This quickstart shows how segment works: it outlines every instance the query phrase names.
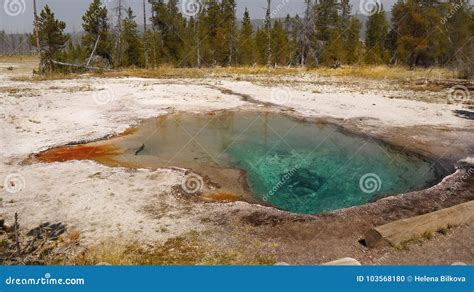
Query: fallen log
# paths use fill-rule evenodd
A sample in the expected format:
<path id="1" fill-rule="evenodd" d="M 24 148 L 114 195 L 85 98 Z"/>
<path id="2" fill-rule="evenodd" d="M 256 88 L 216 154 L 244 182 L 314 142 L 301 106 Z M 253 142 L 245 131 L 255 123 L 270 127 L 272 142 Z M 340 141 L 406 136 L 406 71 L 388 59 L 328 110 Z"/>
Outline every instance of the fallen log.
<path id="1" fill-rule="evenodd" d="M 436 232 L 444 228 L 451 226 L 456 226 L 464 224 L 474 218 L 474 201 L 470 201 L 459 205 L 422 215 L 396 221 L 383 225 L 375 227 L 368 231 L 365 235 L 365 242 L 368 248 L 372 248 L 390 245 L 395 247 L 403 243 L 420 237 L 424 234 L 429 233 Z"/>
<path id="2" fill-rule="evenodd" d="M 68 63 L 52 60 L 51 61 L 52 63 L 57 65 L 66 66 L 72 67 L 81 68 L 92 70 L 100 70 L 100 68 L 96 67 L 89 66 L 80 64 L 76 64 Z"/>

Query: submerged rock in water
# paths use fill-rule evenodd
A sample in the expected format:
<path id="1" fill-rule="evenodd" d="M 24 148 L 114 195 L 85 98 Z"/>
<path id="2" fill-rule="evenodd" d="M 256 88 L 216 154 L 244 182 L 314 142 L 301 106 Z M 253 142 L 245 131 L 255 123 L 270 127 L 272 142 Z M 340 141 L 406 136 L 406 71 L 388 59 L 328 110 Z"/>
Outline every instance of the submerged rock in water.
<path id="1" fill-rule="evenodd" d="M 145 144 L 142 144 L 139 148 L 135 153 L 135 157 L 136 156 L 145 149 Z"/>
<path id="2" fill-rule="evenodd" d="M 288 193 L 292 193 L 299 196 L 305 196 L 317 193 L 318 190 L 324 185 L 325 179 L 317 174 L 316 172 L 304 168 L 300 168 L 292 173 L 284 174 L 289 176 L 287 181 L 286 186 L 284 191 Z"/>

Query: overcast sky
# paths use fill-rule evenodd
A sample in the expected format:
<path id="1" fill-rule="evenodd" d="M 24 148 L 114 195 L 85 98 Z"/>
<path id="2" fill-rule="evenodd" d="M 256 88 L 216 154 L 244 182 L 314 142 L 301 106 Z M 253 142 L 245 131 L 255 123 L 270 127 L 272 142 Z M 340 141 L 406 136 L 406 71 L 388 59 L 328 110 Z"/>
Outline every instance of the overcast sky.
<path id="1" fill-rule="evenodd" d="M 30 32 L 32 27 L 33 0 L 0 0 L 0 30 L 4 30 L 8 32 Z M 56 17 L 66 22 L 68 32 L 81 30 L 82 16 L 91 2 L 91 0 L 37 0 L 38 10 L 42 9 L 44 5 L 48 4 L 55 13 Z M 275 17 L 283 17 L 289 13 L 293 15 L 297 13 L 301 14 L 304 6 L 304 0 L 273 0 L 273 8 L 275 11 Z M 266 0 L 237 0 L 237 11 L 239 19 L 247 6 L 249 10 L 252 18 L 264 18 L 265 12 Z M 137 14 L 141 12 L 141 6 L 142 0 L 123 0 L 125 4 L 131 7 Z M 118 0 L 102 0 L 110 10 L 115 7 Z M 387 10 L 397 1 L 395 0 L 381 0 Z M 359 0 L 352 0 L 354 11 L 357 12 L 359 8 Z M 137 17 L 137 22 L 142 23 L 142 17 Z M 361 0 L 366 2 L 377 0 Z M 179 0 L 183 2 L 188 0 Z"/>

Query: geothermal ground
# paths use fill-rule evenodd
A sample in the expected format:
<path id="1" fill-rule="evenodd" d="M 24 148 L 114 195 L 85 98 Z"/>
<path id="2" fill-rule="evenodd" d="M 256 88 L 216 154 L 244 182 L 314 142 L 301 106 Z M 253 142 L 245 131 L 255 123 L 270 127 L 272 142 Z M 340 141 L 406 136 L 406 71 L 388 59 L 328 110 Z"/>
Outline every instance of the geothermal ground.
<path id="1" fill-rule="evenodd" d="M 137 244 L 147 248 L 177 237 L 198 234 L 200 240 L 220 250 L 234 250 L 244 258 L 265 257 L 271 262 L 286 262 L 292 264 L 318 264 L 344 257 L 352 257 L 364 264 L 450 264 L 456 262 L 474 264 L 474 222 L 418 239 L 402 248 L 369 249 L 358 242 L 371 227 L 445 208 L 474 199 L 474 179 L 472 173 L 474 150 L 474 131 L 473 112 L 469 97 L 459 101 L 443 86 L 431 86 L 433 80 L 376 80 L 348 77 L 325 77 L 312 73 L 269 75 L 222 74 L 203 78 L 120 78 L 81 76 L 75 79 L 37 81 L 19 77 L 23 64 L 0 64 L 0 176 L 1 182 L 0 217 L 10 224 L 14 221 L 14 214 L 18 212 L 21 231 L 26 232 L 46 222 L 64 224 L 68 233 L 78 234 L 76 246 L 70 250 L 70 257 L 104 243 L 113 242 L 118 245 Z M 35 162 L 30 158 L 35 154 L 54 147 L 100 140 L 122 133 L 145 119 L 178 112 L 207 113 L 225 110 L 254 111 L 261 110 L 284 113 L 298 118 L 316 122 L 333 123 L 348 131 L 386 142 L 404 151 L 413 152 L 440 163 L 449 176 L 432 188 L 382 199 L 365 205 L 314 216 L 293 214 L 272 208 L 244 202 L 208 202 L 179 196 L 176 191 L 188 170 L 177 168 L 172 165 L 163 169 L 141 169 L 110 167 L 91 161 L 72 161 L 48 163 Z"/>

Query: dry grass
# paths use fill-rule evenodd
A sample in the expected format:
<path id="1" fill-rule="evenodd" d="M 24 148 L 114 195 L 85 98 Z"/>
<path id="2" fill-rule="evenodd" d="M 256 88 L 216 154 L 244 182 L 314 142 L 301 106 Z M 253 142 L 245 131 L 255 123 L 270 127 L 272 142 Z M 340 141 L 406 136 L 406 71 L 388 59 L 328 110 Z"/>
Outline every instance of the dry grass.
<path id="1" fill-rule="evenodd" d="M 284 68 L 270 69 L 264 66 L 250 67 L 224 67 L 202 68 L 177 68 L 172 66 L 164 65 L 156 68 L 142 69 L 132 68 L 95 74 L 96 76 L 119 77 L 132 77 L 155 78 L 193 78 L 216 77 L 223 77 L 235 75 L 287 75 L 298 74 L 306 71 L 306 69 L 300 68 Z"/>
<path id="2" fill-rule="evenodd" d="M 38 67 L 39 59 L 37 55 L 0 55 L 0 73 L 15 77 L 26 76 L 30 79 L 34 69 Z"/>
<path id="3" fill-rule="evenodd" d="M 349 66 L 337 69 L 323 68 L 316 69 L 311 71 L 318 75 L 327 76 L 340 76 L 359 77 L 371 79 L 392 79 L 396 80 L 415 79 L 425 78 L 430 79 L 441 79 L 456 78 L 457 74 L 455 71 L 444 68 L 419 68 L 412 70 L 410 70 L 406 67 L 373 66 L 364 65 L 360 66 Z"/>
<path id="4" fill-rule="evenodd" d="M 32 54 L 28 54 L 30 55 L 0 55 L 0 63 L 18 63 L 31 62 L 35 62 L 39 63 L 39 59 L 38 55 Z"/>
<path id="5" fill-rule="evenodd" d="M 308 69 L 309 68 L 282 68 L 270 69 L 266 67 L 236 67 L 198 68 L 177 68 L 166 66 L 153 69 L 130 69 L 106 72 L 94 75 L 99 77 L 103 76 L 108 77 L 132 77 L 155 78 L 192 78 L 217 77 L 248 76 L 273 76 L 309 74 L 317 76 L 332 77 L 355 77 L 380 80 L 381 79 L 397 80 L 418 79 L 448 79 L 457 77 L 457 72 L 455 71 L 443 68 L 431 68 L 427 69 L 421 68 L 410 70 L 405 67 L 373 66 L 364 66 L 346 66 L 341 68 L 335 69 L 325 67 Z"/>
<path id="6" fill-rule="evenodd" d="M 414 70 L 410 70 L 406 67 L 376 66 L 367 65 L 353 66 L 343 66 L 342 68 L 334 69 L 326 67 L 314 68 L 281 67 L 277 68 L 268 68 L 264 66 L 248 67 L 225 67 L 203 68 L 178 68 L 168 65 L 164 65 L 159 67 L 147 69 L 132 68 L 87 74 L 74 74 L 56 73 L 44 76 L 18 76 L 15 80 L 22 81 L 41 81 L 82 78 L 91 76 L 98 77 L 131 77 L 154 78 L 194 78 L 217 77 L 260 76 L 274 76 L 310 74 L 316 76 L 333 77 L 355 77 L 380 80 L 381 79 L 397 80 L 418 79 L 448 79 L 457 77 L 457 72 L 446 68 L 418 68 Z M 24 67 L 24 66 L 38 63 L 38 55 L 12 55 L 10 56 L 0 55 L 0 63 L 17 63 Z"/>
<path id="7" fill-rule="evenodd" d="M 247 256 L 241 251 L 237 250 L 221 250 L 202 240 L 201 236 L 196 232 L 191 232 L 187 234 L 172 238 L 156 246 L 145 246 L 139 243 L 127 244 L 120 244 L 110 241 L 95 246 L 86 250 L 76 257 L 71 260 L 67 260 L 63 262 L 56 262 L 53 264 L 92 265 L 103 264 L 105 263 L 113 265 L 270 265 L 276 263 L 272 257 L 266 256 L 257 257 Z"/>
<path id="8" fill-rule="evenodd" d="M 449 224 L 445 226 L 440 228 L 435 232 L 431 232 L 427 231 L 422 234 L 419 236 L 402 242 L 394 248 L 399 251 L 404 250 L 409 250 L 409 246 L 412 244 L 416 244 L 421 245 L 426 241 L 433 239 L 435 235 L 435 233 L 438 233 L 445 236 L 448 235 L 451 230 L 456 227 L 456 226 L 451 225 Z"/>

